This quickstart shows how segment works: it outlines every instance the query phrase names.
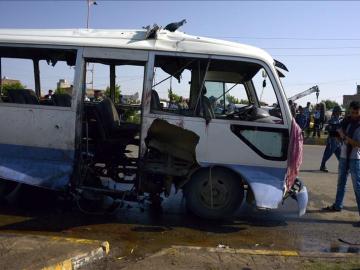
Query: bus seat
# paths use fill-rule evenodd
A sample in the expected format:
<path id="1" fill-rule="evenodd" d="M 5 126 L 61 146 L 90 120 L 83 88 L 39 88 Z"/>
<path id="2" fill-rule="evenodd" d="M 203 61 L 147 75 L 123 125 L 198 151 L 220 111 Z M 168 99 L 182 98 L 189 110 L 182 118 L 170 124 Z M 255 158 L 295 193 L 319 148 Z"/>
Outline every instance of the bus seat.
<path id="1" fill-rule="evenodd" d="M 8 92 L 9 102 L 13 103 L 24 104 L 39 104 L 39 101 L 34 91 L 33 91 L 29 89 L 9 89 Z"/>
<path id="2" fill-rule="evenodd" d="M 66 94 L 54 94 L 52 97 L 53 100 L 56 106 L 69 107 L 71 107 L 71 100 L 73 98 L 69 94 L 65 93 Z"/>
<path id="3" fill-rule="evenodd" d="M 152 90 L 151 91 L 151 102 L 150 106 L 151 110 L 160 110 L 162 109 L 158 93 L 156 92 L 158 91 Z"/>
<path id="4" fill-rule="evenodd" d="M 203 116 L 206 120 L 210 120 L 215 118 L 215 114 L 213 109 L 211 105 L 211 103 L 208 97 L 204 96 L 202 96 L 201 104 L 202 106 Z"/>
<path id="5" fill-rule="evenodd" d="M 105 136 L 104 140 L 108 140 L 112 141 L 121 140 L 126 144 L 128 144 L 133 141 L 133 140 L 140 130 L 140 126 L 135 124 L 127 123 L 126 124 L 122 123 L 120 125 L 120 118 L 116 109 L 116 108 L 111 99 L 105 98 L 100 102 L 96 103 L 96 110 L 99 117 L 99 121 L 103 130 L 102 134 Z"/>

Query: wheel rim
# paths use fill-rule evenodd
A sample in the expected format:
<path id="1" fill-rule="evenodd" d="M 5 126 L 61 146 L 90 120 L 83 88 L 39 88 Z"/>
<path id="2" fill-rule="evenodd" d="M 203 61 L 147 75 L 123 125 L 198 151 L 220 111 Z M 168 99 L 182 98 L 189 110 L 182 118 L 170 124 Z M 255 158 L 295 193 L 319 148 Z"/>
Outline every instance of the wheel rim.
<path id="1" fill-rule="evenodd" d="M 227 205 L 230 199 L 230 189 L 226 182 L 221 180 L 222 179 L 215 178 L 210 179 L 212 180 L 208 179 L 202 182 L 200 188 L 200 199 L 204 206 L 211 209 L 217 209 L 222 208 Z"/>
<path id="2" fill-rule="evenodd" d="M 3 180 L 0 179 L 0 195 L 1 199 L 4 199 L 9 202 L 16 200 L 16 197 L 22 185 L 21 183 L 11 181 Z"/>

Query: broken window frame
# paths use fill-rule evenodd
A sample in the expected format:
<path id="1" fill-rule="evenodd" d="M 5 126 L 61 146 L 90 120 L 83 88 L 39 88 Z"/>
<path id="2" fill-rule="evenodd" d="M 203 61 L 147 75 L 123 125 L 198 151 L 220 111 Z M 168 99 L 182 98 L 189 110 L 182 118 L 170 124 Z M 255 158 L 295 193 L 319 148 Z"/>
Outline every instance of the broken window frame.
<path id="1" fill-rule="evenodd" d="M 279 105 L 283 118 L 281 123 L 274 124 L 268 123 L 261 123 L 261 125 L 267 126 L 282 127 L 286 127 L 291 124 L 291 119 L 288 118 L 286 112 L 286 106 L 284 103 L 285 98 L 283 92 L 284 92 L 280 85 L 280 80 L 275 69 L 269 66 L 263 61 L 256 59 L 245 57 L 231 56 L 213 55 L 199 54 L 189 53 L 167 52 L 151 52 L 151 55 L 154 59 L 153 59 L 151 76 L 151 87 L 154 74 L 155 60 L 156 56 L 183 57 L 184 58 L 206 59 L 210 59 L 215 62 L 217 60 L 227 61 L 246 62 L 254 63 L 259 65 L 267 72 L 268 78 L 272 85 L 273 90 Z M 249 97 L 256 106 L 260 107 L 259 97 L 257 95 L 256 90 L 253 84 L 252 80 L 251 80 L 244 83 L 244 86 L 247 92 Z M 258 125 L 260 124 L 252 121 L 247 121 L 235 120 L 227 119 L 227 121 L 232 122 L 243 123 L 247 125 Z M 173 116 L 189 117 L 204 118 L 196 115 L 192 116 L 173 113 Z M 210 121 L 218 120 L 223 122 L 225 119 L 217 119 L 215 118 Z M 150 106 L 147 113 L 158 114 L 156 113 L 151 113 Z M 147 94 L 150 95 L 151 93 Z"/>
<path id="2" fill-rule="evenodd" d="M 144 69 L 143 81 L 142 98 L 145 92 L 145 84 L 146 68 L 149 63 L 149 51 L 143 50 L 138 50 L 118 48 L 117 49 L 111 48 L 88 47 L 84 47 L 83 57 L 87 63 L 95 59 L 98 60 L 103 60 L 104 62 L 113 60 L 114 61 L 129 61 L 131 66 L 131 62 L 142 62 Z M 116 72 L 116 64 L 109 64 L 110 76 L 109 87 L 110 85 L 110 97 L 113 102 L 115 101 Z M 143 97 L 140 103 L 143 104 Z"/>
<path id="3" fill-rule="evenodd" d="M 151 87 L 149 95 L 151 100 L 151 91 L 153 87 L 159 85 L 174 76 L 170 75 L 166 77 L 166 78 L 155 84 L 153 84 L 153 80 L 155 73 L 154 68 L 160 68 L 155 66 L 155 59 L 159 56 L 185 58 L 189 58 L 192 60 L 182 67 L 182 68 L 186 67 L 191 64 L 195 61 L 199 60 L 206 60 L 207 58 L 207 65 L 209 65 L 209 61 L 211 61 L 212 55 L 197 54 L 191 53 L 184 53 L 164 52 L 151 52 L 151 55 L 153 58 L 151 78 Z M 196 97 L 195 98 L 196 102 L 195 107 L 190 111 L 192 111 L 189 115 L 185 115 L 173 112 L 170 113 L 170 115 L 180 115 L 183 117 L 196 117 L 203 118 L 205 117 L 198 116 L 196 112 L 197 108 L 198 105 L 199 107 L 199 100 L 201 96 L 202 91 L 201 89 L 203 88 L 200 88 Z M 151 108 L 150 107 L 148 113 L 156 114 L 159 112 L 151 112 Z M 191 98 L 191 87 L 190 85 L 189 94 L 189 98 Z M 202 86 L 204 83 L 205 73 L 203 78 L 202 79 Z M 164 72 L 168 74 L 168 73 L 164 71 Z M 177 74 L 177 71 L 176 73 L 173 74 Z M 200 80 L 200 75 L 199 78 Z"/>
<path id="4" fill-rule="evenodd" d="M 278 101 L 279 105 L 283 118 L 281 123 L 275 123 L 277 124 L 269 123 L 260 123 L 252 121 L 232 120 L 227 120 L 233 123 L 243 123 L 244 125 L 255 126 L 260 126 L 258 125 L 264 126 L 280 128 L 287 127 L 291 124 L 291 119 L 288 118 L 286 113 L 285 113 L 287 105 L 283 104 L 286 99 L 283 94 L 284 92 L 280 85 L 280 80 L 275 69 L 269 66 L 264 62 L 260 60 L 251 58 L 243 57 L 224 56 L 220 56 L 216 55 L 211 57 L 214 62 L 216 60 L 231 61 L 248 62 L 257 64 L 261 66 L 266 72 L 268 76 L 269 81 L 271 82 L 274 93 Z M 244 83 L 246 91 L 249 91 L 248 96 L 253 99 L 257 106 L 260 106 L 260 104 L 255 87 L 253 84 L 252 80 L 251 80 Z M 212 119 L 212 121 L 216 120 L 217 121 L 224 121 L 224 119 Z"/>
<path id="5" fill-rule="evenodd" d="M 0 47 L 13 48 L 35 49 L 52 50 L 63 50 L 74 51 L 75 54 L 73 82 L 74 82 L 73 86 L 71 103 L 70 107 L 61 106 L 57 106 L 42 104 L 24 104 L 5 102 L 0 102 L 0 106 L 16 107 L 33 108 L 47 109 L 56 110 L 75 110 L 75 106 L 77 97 L 75 86 L 75 82 L 79 80 L 78 67 L 82 59 L 82 54 L 79 53 L 83 51 L 83 47 L 72 46 L 50 45 L 28 44 L 6 43 L 1 43 Z M 34 91 L 37 97 L 40 98 L 40 84 L 41 80 L 39 66 L 39 61 L 44 59 L 39 59 L 35 57 L 31 58 L 11 57 L 0 57 L 0 59 L 4 58 L 15 59 L 31 60 L 33 63 L 33 72 L 35 87 Z M 3 66 L 1 69 L 3 73 Z M 2 91 L 2 85 L 1 87 L 1 93 Z"/>

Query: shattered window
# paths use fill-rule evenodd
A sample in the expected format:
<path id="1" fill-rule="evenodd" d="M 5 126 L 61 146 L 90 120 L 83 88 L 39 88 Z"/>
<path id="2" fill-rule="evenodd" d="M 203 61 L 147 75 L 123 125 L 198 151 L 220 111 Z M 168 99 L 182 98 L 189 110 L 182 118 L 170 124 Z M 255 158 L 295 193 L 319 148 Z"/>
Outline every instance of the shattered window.
<path id="1" fill-rule="evenodd" d="M 153 84 L 151 98 L 151 112 L 154 113 L 178 114 L 188 116 L 196 116 L 202 114 L 195 108 L 199 107 L 200 100 L 199 95 L 201 86 L 204 82 L 204 77 L 208 60 L 206 59 L 201 59 L 181 57 L 163 56 L 157 56 L 155 62 Z"/>
<path id="2" fill-rule="evenodd" d="M 66 50 L 39 48 L 13 47 L 0 47 L 0 59 L 1 63 L 0 86 L 1 94 L 0 98 L 2 102 L 12 103 L 70 107 L 73 93 L 73 83 L 75 72 L 76 50 Z"/>
<path id="3" fill-rule="evenodd" d="M 271 82 L 265 69 L 261 68 L 255 75 L 252 79 L 253 84 L 257 93 L 257 94 L 260 104 L 261 107 L 273 106 L 277 105 L 278 102 L 273 88 Z"/>
<path id="4" fill-rule="evenodd" d="M 203 117 L 208 122 L 215 118 L 222 119 L 229 119 L 247 121 L 265 121 L 273 123 L 281 123 L 281 112 L 279 108 L 274 89 L 270 80 L 262 66 L 256 63 L 240 61 L 232 61 L 212 59 L 195 59 L 182 57 L 162 56 L 157 56 L 155 60 L 155 65 L 151 104 L 151 111 L 154 113 L 167 113 Z M 259 120 L 265 118 L 267 120 Z"/>
<path id="5" fill-rule="evenodd" d="M 248 121 L 264 121 L 270 123 L 282 123 L 281 116 L 281 112 L 279 108 L 274 89 L 264 69 L 261 65 L 251 62 L 218 60 L 212 59 L 205 77 L 205 95 L 211 106 L 211 114 L 212 118 Z"/>
<path id="6" fill-rule="evenodd" d="M 127 65 L 120 62 L 114 63 L 115 79 L 114 95 L 113 100 L 114 104 L 121 106 L 124 105 L 140 105 L 142 98 L 143 87 L 144 69 L 144 65 Z M 87 61 L 86 78 L 86 86 L 85 101 L 97 101 L 97 99 L 101 100 L 105 97 L 111 98 L 111 91 L 110 86 L 111 84 L 110 67 L 112 59 L 107 62 L 103 60 L 94 59 Z"/>
<path id="7" fill-rule="evenodd" d="M 85 106 L 90 110 L 100 102 L 111 100 L 114 105 L 115 115 L 119 118 L 121 122 L 129 122 L 137 124 L 140 124 L 141 112 L 141 104 L 143 89 L 144 78 L 145 62 L 140 62 L 127 60 L 111 59 L 92 59 L 88 58 L 86 65 L 86 88 L 84 100 L 85 102 Z"/>
<path id="8" fill-rule="evenodd" d="M 216 118 L 221 118 L 228 113 L 232 112 L 238 108 L 248 105 L 250 102 L 243 84 L 229 83 L 224 82 L 206 81 L 205 84 L 206 88 L 206 92 L 205 96 L 209 99 L 215 114 Z"/>

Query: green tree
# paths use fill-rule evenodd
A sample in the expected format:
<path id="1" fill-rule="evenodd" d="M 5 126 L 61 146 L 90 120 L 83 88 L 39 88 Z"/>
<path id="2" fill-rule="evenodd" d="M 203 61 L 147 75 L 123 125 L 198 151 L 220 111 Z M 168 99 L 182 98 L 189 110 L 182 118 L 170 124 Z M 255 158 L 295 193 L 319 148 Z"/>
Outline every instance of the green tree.
<path id="1" fill-rule="evenodd" d="M 139 109 L 135 108 L 129 108 L 125 110 L 123 117 L 124 117 L 124 121 L 127 122 L 133 123 L 140 124 L 140 118 L 141 114 Z"/>
<path id="2" fill-rule="evenodd" d="M 170 102 L 176 103 L 180 103 L 181 101 L 181 99 L 182 97 L 176 94 L 171 90 L 173 89 L 168 89 L 168 97 Z"/>
<path id="3" fill-rule="evenodd" d="M 335 106 L 339 106 L 339 104 L 335 101 L 327 99 L 328 100 L 323 100 L 320 102 L 325 103 L 326 107 L 326 110 L 332 110 Z"/>
<path id="4" fill-rule="evenodd" d="M 236 97 L 229 94 L 226 95 L 226 99 L 229 103 L 236 104 L 249 104 L 248 100 L 240 99 L 236 98 Z"/>
<path id="5" fill-rule="evenodd" d="M 121 89 L 120 85 L 116 84 L 115 87 L 115 103 L 120 103 L 120 99 Z M 110 97 L 110 87 L 108 86 L 105 91 L 105 95 L 106 97 Z"/>
<path id="6" fill-rule="evenodd" d="M 2 92 L 1 90 L 2 95 L 7 96 L 8 92 L 8 90 L 11 90 L 16 89 L 14 90 L 20 89 L 24 89 L 27 87 L 19 82 L 14 82 L 16 83 L 11 83 L 2 85 L 2 90 L 1 88 Z"/>
<path id="7" fill-rule="evenodd" d="M 55 94 L 67 94 L 68 92 L 63 88 L 58 88 L 55 90 Z"/>

